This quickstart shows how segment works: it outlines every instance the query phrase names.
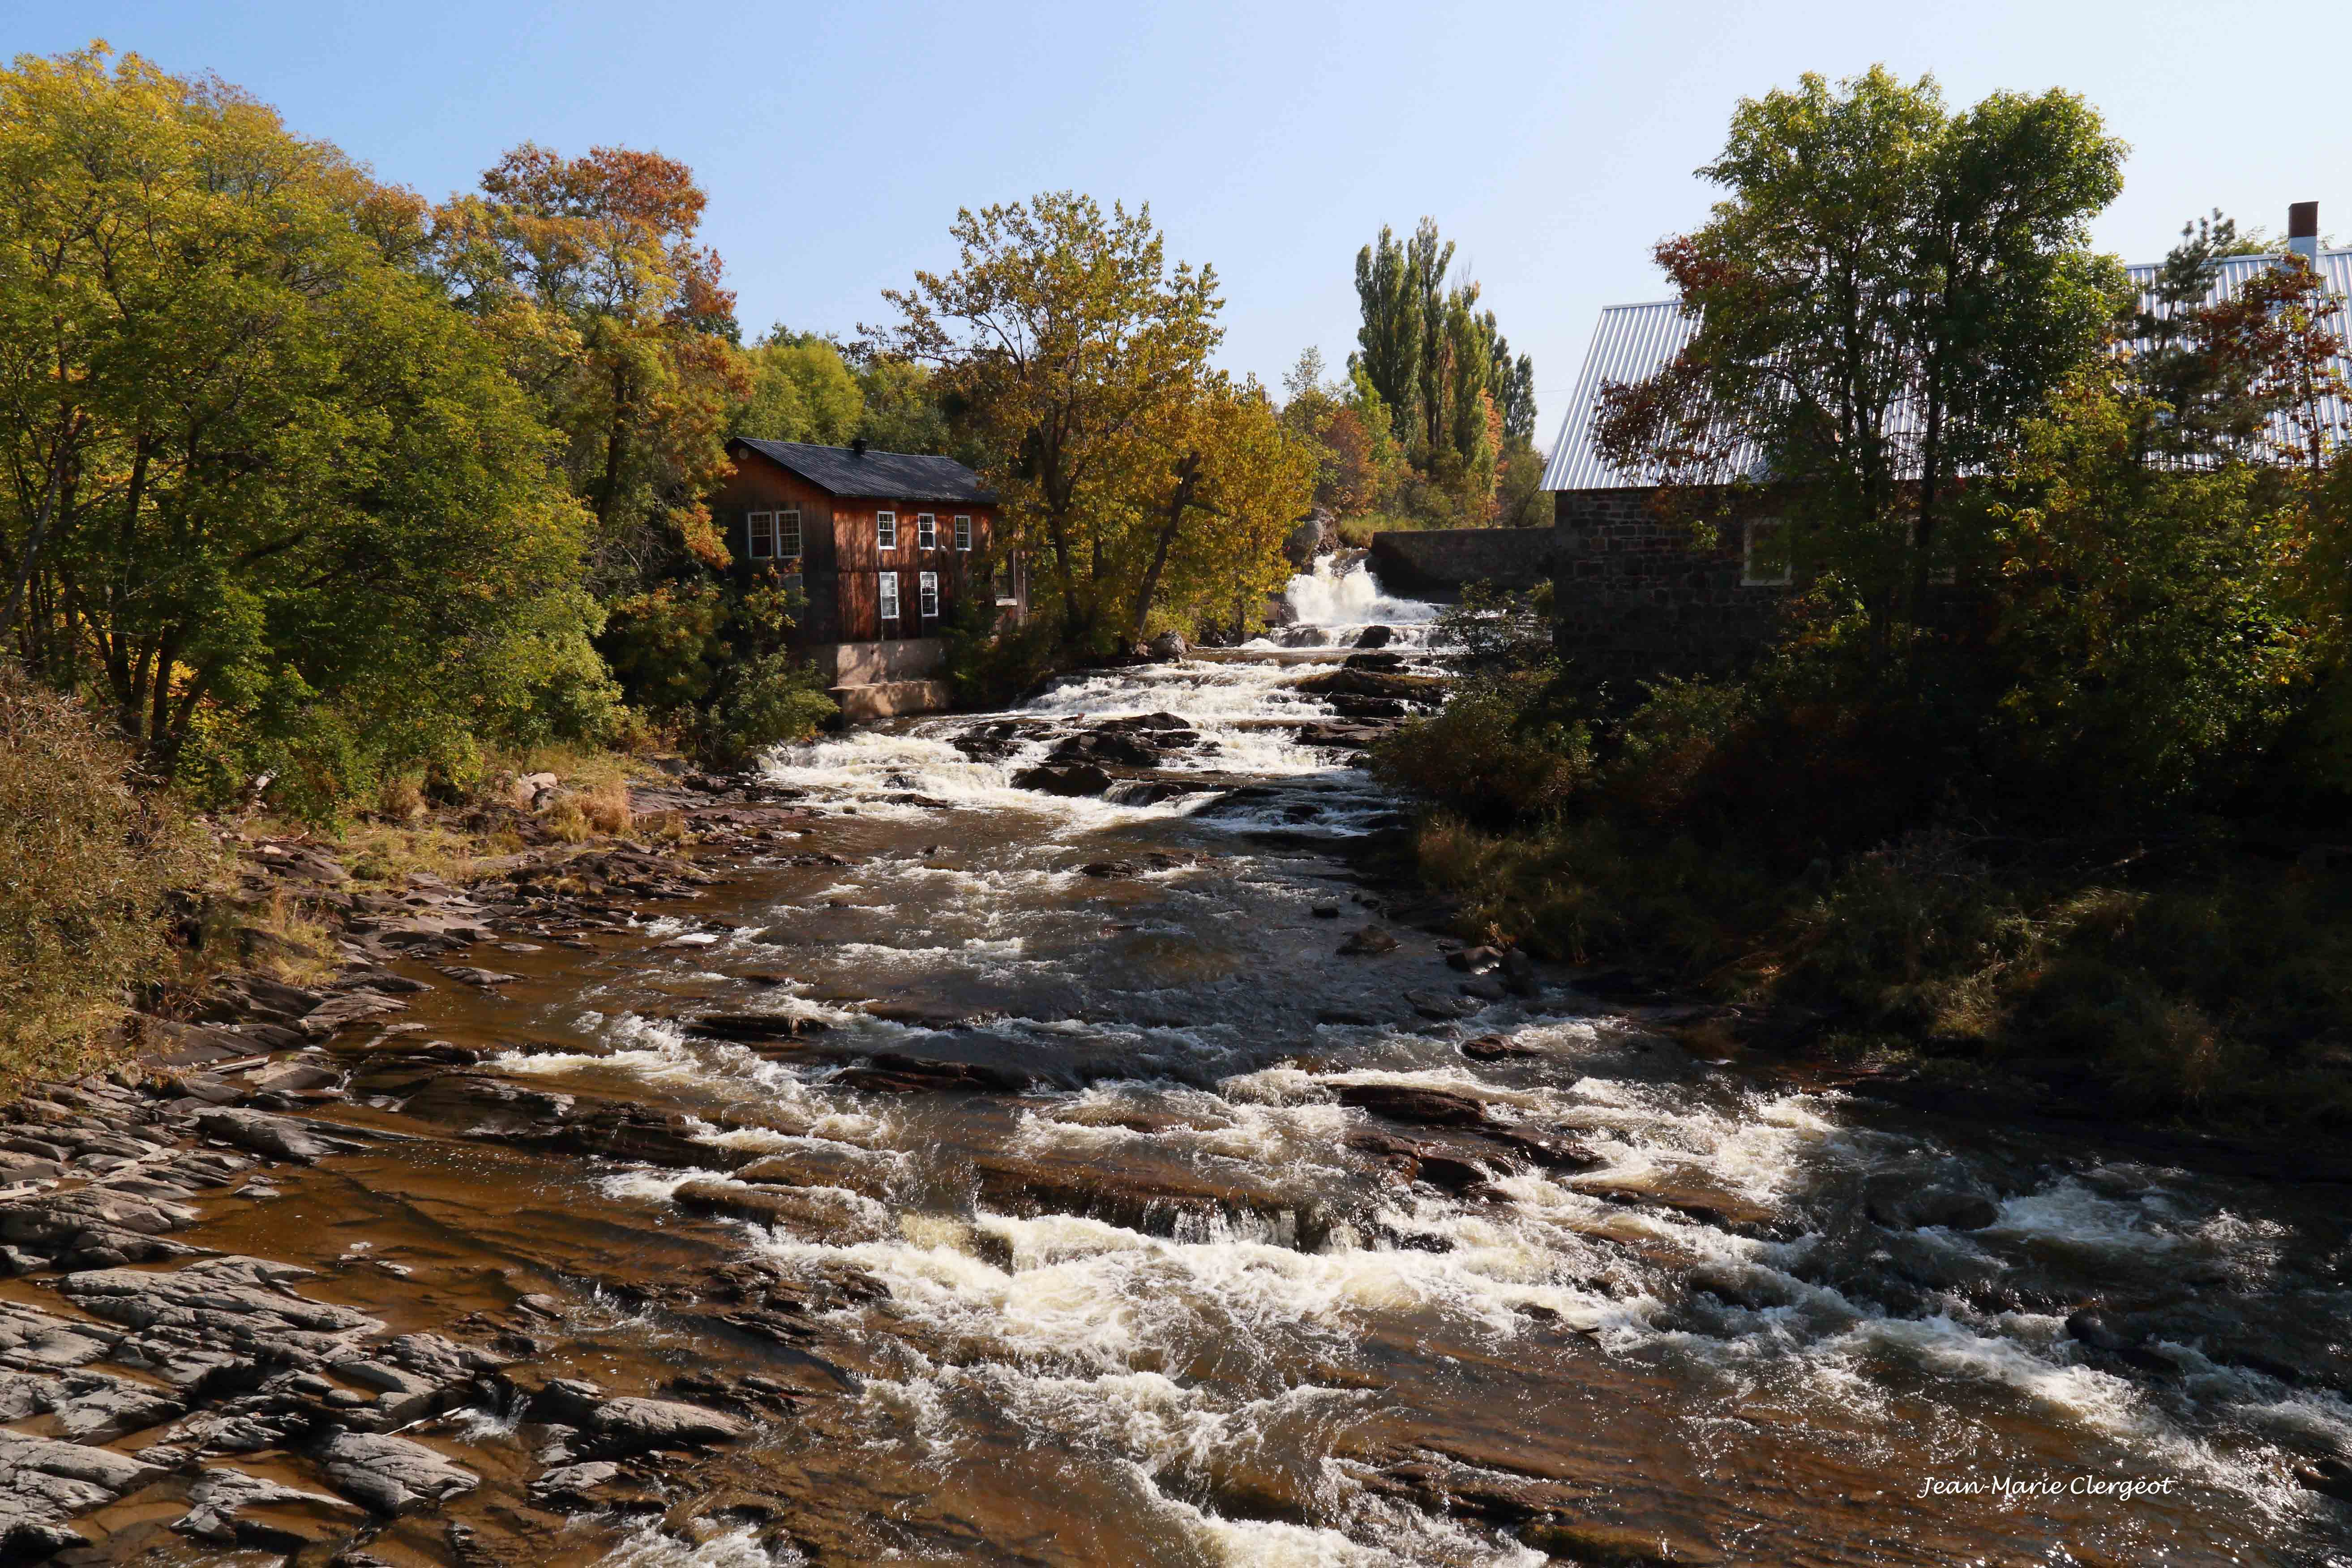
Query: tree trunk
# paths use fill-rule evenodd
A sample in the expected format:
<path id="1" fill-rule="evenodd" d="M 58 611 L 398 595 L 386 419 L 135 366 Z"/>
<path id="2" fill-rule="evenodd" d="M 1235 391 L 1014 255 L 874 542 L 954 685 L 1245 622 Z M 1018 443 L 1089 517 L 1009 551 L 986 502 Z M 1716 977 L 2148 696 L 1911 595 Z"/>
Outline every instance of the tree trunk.
<path id="1" fill-rule="evenodd" d="M 1133 610 L 1131 641 L 1140 642 L 1144 637 L 1149 614 L 1162 572 L 1185 513 L 1191 508 L 1200 475 L 1201 456 L 1197 451 L 1189 453 L 1177 466 L 1178 482 L 1171 497 L 1150 563 L 1139 587 Z"/>
<path id="2" fill-rule="evenodd" d="M 29 531 L 5 605 L 0 605 L 0 637 L 5 637 L 17 617 L 63 492 L 71 446 L 81 426 L 81 417 L 78 410 L 59 432 L 52 449 L 44 499 Z"/>

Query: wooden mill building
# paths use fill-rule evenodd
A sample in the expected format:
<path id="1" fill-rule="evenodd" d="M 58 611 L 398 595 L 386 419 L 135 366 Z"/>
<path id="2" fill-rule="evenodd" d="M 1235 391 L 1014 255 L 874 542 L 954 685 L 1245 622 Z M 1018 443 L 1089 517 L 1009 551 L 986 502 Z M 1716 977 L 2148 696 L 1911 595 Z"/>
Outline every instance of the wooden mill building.
<path id="1" fill-rule="evenodd" d="M 845 447 L 738 437 L 728 442 L 734 471 L 712 500 L 713 520 L 724 530 L 740 571 L 774 570 L 798 582 L 807 602 L 798 639 L 802 649 L 828 676 L 834 696 L 852 721 L 947 707 L 942 628 L 969 595 L 982 595 L 994 613 L 1018 617 L 1026 611 L 1027 582 L 1017 554 L 995 550 L 996 500 L 970 468 L 948 457 L 874 451 L 861 440 Z"/>

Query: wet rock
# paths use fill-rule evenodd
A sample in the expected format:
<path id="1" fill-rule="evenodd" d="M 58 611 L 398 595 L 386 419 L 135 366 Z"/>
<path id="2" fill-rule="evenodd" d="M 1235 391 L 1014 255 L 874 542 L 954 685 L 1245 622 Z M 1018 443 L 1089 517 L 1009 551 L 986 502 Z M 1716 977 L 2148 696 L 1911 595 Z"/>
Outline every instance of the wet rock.
<path id="1" fill-rule="evenodd" d="M 684 1184 L 672 1194 L 673 1202 L 687 1212 L 747 1220 L 839 1246 L 882 1238 L 882 1230 L 848 1194 L 795 1186 L 698 1181 Z"/>
<path id="2" fill-rule="evenodd" d="M 1999 1205 L 1983 1193 L 1949 1185 L 1920 1184 L 1914 1178 L 1896 1175 L 1875 1178 L 1866 1189 L 1865 1206 L 1871 1217 L 1880 1225 L 1895 1229 L 1938 1226 L 1957 1231 L 1981 1230 L 1998 1222 Z"/>
<path id="3" fill-rule="evenodd" d="M 173 1526 L 181 1532 L 219 1546 L 289 1552 L 346 1536 L 367 1521 L 366 1510 L 330 1494 L 298 1488 L 227 1467 L 208 1467 L 189 1490 L 190 1510 Z"/>
<path id="4" fill-rule="evenodd" d="M 872 1092 L 901 1093 L 942 1090 L 962 1090 L 984 1092 L 1016 1092 L 1027 1087 L 1028 1077 L 1014 1070 L 981 1064 L 924 1058 L 894 1052 L 875 1053 L 861 1065 L 842 1069 L 827 1081 L 835 1086 Z"/>
<path id="5" fill-rule="evenodd" d="M 1680 1565 L 1718 1564 L 1728 1561 L 1722 1553 L 1705 1544 L 1652 1530 L 1545 1515 L 1521 1524 L 1517 1533 L 1522 1543 L 1571 1563 L 1622 1565 L 1625 1568 L 1676 1568 Z"/>
<path id="6" fill-rule="evenodd" d="M 1376 652 L 1361 652 L 1349 655 L 1342 661 L 1342 668 L 1376 671 L 1395 671 L 1402 668 L 1406 662 L 1403 655 L 1392 652 L 1380 651 Z"/>
<path id="7" fill-rule="evenodd" d="M 337 1147 L 299 1121 L 250 1109 L 218 1107 L 201 1111 L 196 1118 L 198 1128 L 206 1135 L 266 1156 L 304 1164 L 313 1163 L 335 1152 Z"/>
<path id="8" fill-rule="evenodd" d="M 1418 1086 L 1381 1083 L 1341 1085 L 1337 1092 L 1339 1102 L 1397 1121 L 1419 1125 L 1476 1128 L 1487 1125 L 1483 1102 L 1470 1096 Z"/>
<path id="9" fill-rule="evenodd" d="M 1011 781 L 1015 787 L 1069 797 L 1099 796 L 1110 788 L 1113 781 L 1102 767 L 1092 763 L 1063 765 L 1042 765 L 1023 770 L 1014 773 Z"/>
<path id="10" fill-rule="evenodd" d="M 1427 990 L 1409 990 L 1403 994 L 1403 999 L 1418 1016 L 1435 1022 L 1450 1021 L 1477 1011 L 1477 1005 L 1475 1000 L 1445 995 Z"/>
<path id="11" fill-rule="evenodd" d="M 659 1510 L 665 1502 L 658 1491 L 646 1489 L 615 1461 L 597 1460 L 561 1466 L 544 1472 L 531 1486 L 528 1494 L 532 1506 L 550 1511 L 570 1513 L 612 1510 L 627 1512 Z"/>
<path id="12" fill-rule="evenodd" d="M 722 1013 L 702 1015 L 684 1021 L 690 1034 L 740 1043 L 751 1043 L 796 1039 L 828 1030 L 832 1026 L 819 1018 L 766 1014 Z"/>
<path id="13" fill-rule="evenodd" d="M 1292 689 L 1310 696 L 1376 699 L 1432 706 L 1442 701 L 1448 683 L 1443 677 L 1344 668 L 1311 676 L 1292 683 Z"/>
<path id="14" fill-rule="evenodd" d="M 1395 951 L 1400 944 L 1395 937 L 1377 928 L 1368 926 L 1349 935 L 1337 951 L 1343 956 L 1384 954 Z"/>
<path id="15" fill-rule="evenodd" d="M 436 972 L 450 979 L 485 989 L 488 989 L 514 983 L 520 976 L 480 967 L 451 965 L 447 966 L 436 966 Z"/>
<path id="16" fill-rule="evenodd" d="M 1181 633 L 1171 629 L 1162 633 L 1151 639 L 1148 646 L 1149 657 L 1155 662 L 1171 662 L 1181 661 L 1189 656 L 1190 647 Z"/>
<path id="17" fill-rule="evenodd" d="M 1457 1048 L 1464 1057 L 1477 1061 L 1540 1058 L 1544 1053 L 1538 1048 L 1521 1044 L 1507 1037 L 1499 1035 L 1488 1035 L 1462 1042 Z"/>
<path id="18" fill-rule="evenodd" d="M 1500 966 L 1503 956 L 1502 950 L 1490 946 L 1480 945 L 1447 953 L 1445 961 L 1449 967 L 1475 975 L 1484 974 Z"/>
<path id="19" fill-rule="evenodd" d="M 1549 1170 L 1590 1170 L 1607 1163 L 1606 1157 L 1586 1145 L 1570 1139 L 1527 1131 L 1520 1127 L 1489 1125 L 1477 1129 L 1484 1141 L 1502 1147 L 1527 1163 Z"/>
<path id="20" fill-rule="evenodd" d="M 369 989 L 358 989 L 335 996 L 303 1016 L 297 1026 L 302 1035 L 313 1040 L 324 1040 L 345 1026 L 370 1019 L 406 1011 L 407 1004 L 397 997 Z"/>
<path id="21" fill-rule="evenodd" d="M 2137 1342 L 2119 1331 L 2105 1313 L 2095 1309 L 2081 1309 L 2069 1315 L 2065 1324 L 2069 1337 L 2095 1350 L 2116 1354 L 2132 1348 Z"/>
<path id="22" fill-rule="evenodd" d="M 344 1495 L 381 1514 L 398 1516 L 430 1510 L 479 1485 L 477 1476 L 421 1444 L 389 1435 L 346 1432 L 333 1436 L 319 1447 L 316 1457 L 329 1483 Z"/>
<path id="23" fill-rule="evenodd" d="M 352 1340 L 383 1331 L 380 1321 L 351 1309 L 307 1300 L 284 1288 L 284 1281 L 309 1272 L 260 1259 L 234 1257 L 202 1260 L 174 1271 L 153 1273 L 123 1268 L 92 1270 L 71 1275 L 60 1283 L 59 1291 L 85 1312 L 147 1334 L 129 1341 L 110 1358 L 124 1365 L 161 1364 L 165 1358 L 194 1346 L 207 1348 L 215 1363 L 237 1356 L 258 1355 L 281 1359 L 343 1352 Z"/>
<path id="24" fill-rule="evenodd" d="M 738 1440 L 748 1435 L 750 1427 L 738 1418 L 698 1405 L 674 1401 L 628 1397 L 602 1400 L 592 1414 L 580 1440 L 596 1458 L 615 1458 L 658 1450 L 682 1450 Z"/>
<path id="25" fill-rule="evenodd" d="M 1311 906 L 1310 912 L 1313 918 L 1335 920 L 1340 917 L 1342 910 L 1337 903 Z"/>
<path id="26" fill-rule="evenodd" d="M 2294 1472 L 2298 1484 L 2308 1489 L 2347 1502 L 2352 1502 L 2352 1464 L 2340 1458 L 2322 1457 L 2307 1464 L 2297 1466 Z"/>
<path id="27" fill-rule="evenodd" d="M 69 1321 L 15 1302 L 0 1300 L 0 1366 L 42 1370 L 80 1366 L 102 1358 L 117 1336 L 103 1335 L 87 1323 Z"/>
<path id="28" fill-rule="evenodd" d="M 35 1563 L 58 1551 L 84 1543 L 81 1535 L 69 1528 L 68 1521 L 110 1503 L 164 1474 L 162 1467 L 140 1457 L 0 1429 L 0 1562 Z"/>
<path id="29" fill-rule="evenodd" d="M 1367 626 L 1358 636 L 1353 646 L 1360 649 L 1373 649 L 1386 647 L 1393 641 L 1396 634 L 1391 627 L 1384 625 Z"/>

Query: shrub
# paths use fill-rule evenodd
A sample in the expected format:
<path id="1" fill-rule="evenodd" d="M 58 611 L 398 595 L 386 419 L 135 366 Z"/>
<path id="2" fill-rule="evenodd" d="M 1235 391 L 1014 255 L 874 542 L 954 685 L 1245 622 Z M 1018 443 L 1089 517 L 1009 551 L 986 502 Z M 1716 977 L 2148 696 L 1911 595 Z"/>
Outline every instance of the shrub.
<path id="1" fill-rule="evenodd" d="M 164 795 L 131 787 L 124 750 L 100 731 L 77 702 L 30 684 L 14 670 L 0 668 L 0 1089 L 33 1077 L 69 1072 L 89 1062 L 98 1043 L 126 1014 L 129 989 L 160 965 L 167 952 L 167 896 L 195 882 L 205 863 L 197 837 Z"/>
<path id="2" fill-rule="evenodd" d="M 698 750 L 711 766 L 740 768 L 772 747 L 805 741 L 839 714 L 814 667 L 780 651 L 759 657 L 739 669 L 727 692 L 712 706 L 698 735 Z"/>
<path id="3" fill-rule="evenodd" d="M 1531 678 L 1473 685 L 1461 692 L 1436 716 L 1410 721 L 1374 749 L 1373 766 L 1381 777 L 1461 817 L 1493 827 L 1539 820 L 1558 813 L 1591 776 L 1591 749 L 1583 729 L 1534 718 Z"/>

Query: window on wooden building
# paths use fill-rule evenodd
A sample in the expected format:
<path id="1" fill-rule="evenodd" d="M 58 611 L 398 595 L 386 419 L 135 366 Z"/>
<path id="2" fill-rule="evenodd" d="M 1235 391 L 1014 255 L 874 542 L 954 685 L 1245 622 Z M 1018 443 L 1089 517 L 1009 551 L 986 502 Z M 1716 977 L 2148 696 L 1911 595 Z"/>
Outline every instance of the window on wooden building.
<path id="1" fill-rule="evenodd" d="M 749 557 L 755 560 L 771 558 L 774 552 L 774 534 L 775 514 L 769 512 L 749 512 L 747 516 L 747 546 Z"/>
<path id="2" fill-rule="evenodd" d="M 884 551 L 896 550 L 898 540 L 898 527 L 896 512 L 885 510 L 877 512 L 877 548 Z"/>
<path id="3" fill-rule="evenodd" d="M 953 521 L 953 537 L 954 548 L 961 552 L 969 552 L 971 548 L 972 528 L 970 515 L 956 515 Z"/>
<path id="4" fill-rule="evenodd" d="M 935 572 L 922 572 L 919 578 L 919 608 L 920 616 L 926 619 L 934 619 L 940 615 L 939 576 Z"/>
<path id="5" fill-rule="evenodd" d="M 936 549 L 938 541 L 935 514 L 918 514 L 917 521 L 918 547 L 923 549 Z"/>
<path id="6" fill-rule="evenodd" d="M 800 557 L 803 552 L 800 511 L 793 510 L 776 513 L 776 553 L 780 558 L 793 559 Z"/>
<path id="7" fill-rule="evenodd" d="M 898 574 L 895 573 L 881 573 L 878 577 L 879 619 L 886 623 L 894 623 L 898 620 L 900 614 L 898 585 Z"/>

